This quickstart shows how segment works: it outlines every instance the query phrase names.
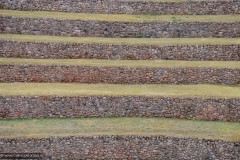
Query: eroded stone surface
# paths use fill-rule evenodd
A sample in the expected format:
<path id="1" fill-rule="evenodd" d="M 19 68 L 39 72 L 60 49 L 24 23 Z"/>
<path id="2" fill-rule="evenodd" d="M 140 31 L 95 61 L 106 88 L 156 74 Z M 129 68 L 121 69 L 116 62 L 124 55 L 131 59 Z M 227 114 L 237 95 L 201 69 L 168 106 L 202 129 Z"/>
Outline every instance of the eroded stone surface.
<path id="1" fill-rule="evenodd" d="M 108 117 L 115 116 L 113 117 L 125 116 L 134 117 L 132 116 L 151 117 L 183 118 L 189 119 L 210 120 L 233 121 L 240 121 L 240 98 L 217 98 L 171 97 L 165 97 L 157 96 L 153 97 L 147 96 L 0 96 L 0 118 L 45 118 L 50 117 L 57 118 L 86 117 Z"/>
<path id="2" fill-rule="evenodd" d="M 15 64 L 2 64 L 0 67 L 0 82 L 70 82 L 93 83 L 108 83 L 131 84 L 197 84 L 202 84 L 206 83 L 211 84 L 228 84 L 235 85 L 240 84 L 240 68 L 217 68 L 191 67 L 168 68 L 158 67 L 128 67 L 98 66 L 56 65 L 49 65 Z"/>
<path id="3" fill-rule="evenodd" d="M 147 0 L 140 1 L 128 0 L 1 0 L 0 7 L 6 9 L 31 10 L 59 11 L 68 12 L 74 12 L 97 13 L 116 13 L 139 14 L 240 14 L 240 2 L 237 0 L 200 0 L 202 1 L 196 0 L 189 0 L 191 1 L 186 0 L 181 2 L 151 2 Z"/>
<path id="4" fill-rule="evenodd" d="M 36 42 L 24 42 L 5 40 L 0 40 L 0 56 L 3 57 L 28 58 L 35 58 L 46 59 L 50 58 L 59 59 L 69 58 L 78 59 L 85 58 L 108 59 L 121 59 L 138 60 L 157 59 L 180 60 L 229 60 L 240 61 L 240 44 L 220 45 L 162 45 L 128 44 L 106 44 L 92 43 L 88 44 L 80 43 L 70 43 Z"/>
<path id="5" fill-rule="evenodd" d="M 174 159 L 218 159 L 222 160 L 229 159 L 237 159 L 240 155 L 240 142 L 231 142 L 223 140 L 202 139 L 190 138 L 178 138 L 162 136 L 135 136 L 99 136 L 77 137 L 63 137 L 39 138 L 35 139 L 31 138 L 25 139 L 21 138 L 7 139 L 0 139 L 0 151 L 8 153 L 15 152 L 39 153 L 43 153 L 47 159 L 59 159 L 63 158 L 70 159 L 112 159 Z"/>
<path id="6" fill-rule="evenodd" d="M 191 38 L 196 37 L 240 37 L 240 21 L 232 22 L 176 22 L 172 21 L 166 22 L 128 22 L 112 21 L 74 20 L 64 19 L 42 18 L 29 18 L 19 17 L 0 15 L 0 33 L 28 34 L 58 35 L 59 36 L 75 36 L 106 37 L 131 37 L 136 38 L 137 36 L 144 37 L 153 37 L 151 38 L 160 37 L 187 37 Z"/>

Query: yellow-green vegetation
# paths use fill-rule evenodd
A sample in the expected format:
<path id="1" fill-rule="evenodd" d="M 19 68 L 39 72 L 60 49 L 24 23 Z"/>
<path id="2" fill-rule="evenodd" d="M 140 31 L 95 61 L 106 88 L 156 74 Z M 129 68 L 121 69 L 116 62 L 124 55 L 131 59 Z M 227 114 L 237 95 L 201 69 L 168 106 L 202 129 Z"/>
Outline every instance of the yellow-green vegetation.
<path id="1" fill-rule="evenodd" d="M 75 13 L 44 11 L 27 11 L 7 10 L 0 10 L 0 15 L 14 16 L 17 17 L 39 18 L 47 18 L 68 19 L 72 19 L 87 20 L 108 21 L 116 21 L 137 22 L 151 22 L 149 21 L 156 22 L 170 21 L 189 22 L 195 21 L 208 22 L 227 22 L 240 21 L 240 14 L 230 15 L 143 15 L 121 14 L 99 14 L 79 13 Z"/>
<path id="2" fill-rule="evenodd" d="M 240 97 L 240 87 L 234 86 L 212 85 L 203 84 L 199 85 L 177 85 L 155 84 L 128 85 L 124 84 L 97 84 L 75 83 L 0 83 L 0 95 L 47 95 L 73 96 L 82 95 L 133 95 L 156 96 L 167 96 L 190 97 L 221 97 L 225 98 L 232 97 Z"/>
<path id="3" fill-rule="evenodd" d="M 188 1 L 192 1 L 190 0 L 120 0 L 124 2 L 130 2 L 128 1 L 132 2 L 139 1 L 152 2 L 177 2 Z M 202 0 L 197 0 L 200 1 L 204 1 Z"/>
<path id="4" fill-rule="evenodd" d="M 124 2 L 130 2 L 128 1 L 132 2 L 139 1 L 152 2 L 181 2 L 186 1 L 184 2 L 189 2 L 194 1 L 192 2 L 197 1 L 195 0 L 120 0 Z M 198 1 L 205 1 L 207 0 L 196 0 Z M 219 0 L 214 0 L 217 1 Z"/>
<path id="5" fill-rule="evenodd" d="M 36 35 L 32 35 L 12 34 L 0 34 L 0 40 L 13 40 L 23 42 L 50 42 L 71 43 L 93 43 L 114 44 L 138 44 L 159 45 L 179 45 L 186 44 L 190 45 L 197 44 L 201 45 L 202 44 L 207 44 L 211 45 L 216 44 L 240 44 L 240 38 L 113 38 L 93 37 L 64 37 L 56 36 Z"/>
<path id="6" fill-rule="evenodd" d="M 113 60 L 91 59 L 33 59 L 13 58 L 0 58 L 0 65 L 3 64 L 23 64 L 44 65 L 68 65 L 89 66 L 107 66 L 116 67 L 120 66 L 129 67 L 155 67 L 170 68 L 191 67 L 195 67 L 200 68 L 198 67 L 215 68 L 240 68 L 240 62 L 238 61 L 191 61 L 169 60 Z"/>
<path id="7" fill-rule="evenodd" d="M 177 119 L 155 118 L 139 118 L 133 117 L 131 118 L 74 118 L 68 119 L 42 119 L 22 120 L 18 119 L 14 120 L 0 120 L 0 138 L 15 138 L 19 137 L 24 138 L 41 138 L 55 136 L 81 136 L 104 135 L 161 135 L 179 137 L 209 138 L 214 139 L 220 139 L 232 141 L 240 141 L 240 123 L 236 122 L 225 122 L 207 121 L 187 120 Z"/>

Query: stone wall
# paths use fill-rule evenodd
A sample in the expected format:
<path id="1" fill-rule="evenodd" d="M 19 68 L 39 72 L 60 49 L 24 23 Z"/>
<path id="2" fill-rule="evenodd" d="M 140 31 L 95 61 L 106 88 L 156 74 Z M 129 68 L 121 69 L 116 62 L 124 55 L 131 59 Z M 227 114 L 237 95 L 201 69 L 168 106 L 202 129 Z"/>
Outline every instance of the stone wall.
<path id="1" fill-rule="evenodd" d="M 186 0 L 181 2 L 151 2 L 148 0 L 139 1 L 129 0 L 1 0 L 0 4 L 0 8 L 8 9 L 29 10 L 41 10 L 52 11 L 75 12 L 100 13 L 117 13 L 140 14 L 240 14 L 240 1 L 236 0 L 210 0 L 212 1 L 204 0 L 189 0 L 191 1 Z"/>
<path id="2" fill-rule="evenodd" d="M 87 44 L 81 43 L 63 43 L 41 42 L 24 42 L 4 40 L 0 40 L 0 57 L 30 58 L 39 58 L 43 59 L 52 58 L 60 59 L 65 58 L 70 58 L 74 59 L 83 58 L 110 59 L 125 59 L 136 60 L 157 59 L 180 60 L 223 60 L 240 61 L 240 44 L 218 45 L 177 45 L 155 45 L 133 44 L 107 44 L 91 43 Z"/>
<path id="3" fill-rule="evenodd" d="M 234 84 L 232 85 L 240 84 L 240 68 L 231 69 L 229 68 L 203 68 L 205 67 L 197 68 L 188 68 L 184 67 L 178 68 L 169 68 L 131 67 L 90 66 L 59 65 L 36 65 L 18 64 L 14 65 L 8 64 L 2 64 L 0 67 L 0 82 L 70 82 L 93 83 L 117 83 L 136 84 L 134 83 L 143 84 L 157 83 L 174 84 L 200 84 L 204 83 L 213 84 Z"/>
<path id="4" fill-rule="evenodd" d="M 0 96 L 0 118 L 14 119 L 17 118 L 61 118 L 94 117 L 119 117 L 123 116 L 132 117 L 136 116 L 145 117 L 155 117 L 178 118 L 205 120 L 235 121 L 240 122 L 240 98 L 216 98 L 172 97 L 150 96 L 110 96 L 105 95 L 101 96 Z"/>
<path id="5" fill-rule="evenodd" d="M 171 159 L 217 159 L 221 160 L 230 159 L 237 160 L 240 155 L 240 142 L 234 142 L 222 140 L 203 139 L 191 138 L 180 138 L 161 136 L 130 136 L 108 136 L 68 137 L 60 137 L 40 138 L 36 139 L 30 138 L 26 139 L 22 138 L 6 139 L 0 139 L 0 152 L 14 153 L 19 152 L 27 152 L 42 153 L 45 155 L 45 159 L 114 159 L 164 159 L 162 160 Z"/>
<path id="6" fill-rule="evenodd" d="M 29 18 L 0 15 L 0 19 L 2 23 L 0 23 L 0 33 L 29 34 L 57 35 L 66 36 L 81 36 L 104 37 L 134 37 L 138 36 L 147 37 L 199 37 L 240 37 L 240 21 L 232 22 L 177 22 L 173 21 L 165 22 L 131 22 L 109 21 L 96 21 L 88 20 L 90 21 L 76 20 L 63 19 L 41 18 Z"/>

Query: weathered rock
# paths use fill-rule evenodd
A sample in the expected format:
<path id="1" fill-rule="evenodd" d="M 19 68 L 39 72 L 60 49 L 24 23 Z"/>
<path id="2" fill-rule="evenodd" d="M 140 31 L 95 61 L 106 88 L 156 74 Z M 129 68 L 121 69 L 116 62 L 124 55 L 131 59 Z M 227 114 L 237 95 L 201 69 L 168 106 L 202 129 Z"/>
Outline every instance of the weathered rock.
<path id="1" fill-rule="evenodd" d="M 132 45 L 124 44 L 107 44 L 91 43 L 87 44 L 81 43 L 64 43 L 42 42 L 25 42 L 4 40 L 0 40 L 0 56 L 3 57 L 28 58 L 54 58 L 58 59 L 71 58 L 75 59 L 84 58 L 111 59 L 129 59 L 134 60 L 157 59 L 180 60 L 229 60 L 240 61 L 240 44 L 218 45 L 206 45 L 208 44 L 200 45 L 158 45 L 130 44 Z"/>
<path id="2" fill-rule="evenodd" d="M 240 98 L 205 98 L 183 97 L 165 97 L 157 96 L 153 97 L 147 96 L 108 96 L 103 96 L 0 96 L 0 118 L 8 118 L 12 119 L 17 118 L 44 118 L 53 117 L 57 118 L 62 117 L 68 118 L 75 117 L 109 117 L 126 116 L 131 117 L 135 116 L 150 117 L 158 117 L 181 118 L 192 119 L 207 120 L 236 121 L 240 122 Z"/>
<path id="3" fill-rule="evenodd" d="M 233 142 L 222 140 L 187 138 L 179 138 L 163 136 L 138 136 L 134 135 L 124 136 L 92 136 L 82 137 L 84 136 L 76 137 L 73 136 L 69 137 L 60 137 L 40 138 L 36 139 L 32 138 L 26 138 L 0 139 L 0 151 L 7 153 L 17 153 L 21 152 L 32 153 L 43 153 L 45 157 L 44 159 L 165 159 L 204 159 L 218 159 L 222 160 L 229 159 L 237 159 L 240 155 L 240 142 Z"/>
<path id="4" fill-rule="evenodd" d="M 151 84 L 155 83 L 162 84 L 202 84 L 206 83 L 211 84 L 231 84 L 233 85 L 240 84 L 240 68 L 219 68 L 195 67 L 177 67 L 173 68 L 155 67 L 138 67 L 94 66 L 68 65 L 48 65 L 14 64 L 2 64 L 0 67 L 0 82 L 70 82 L 93 83 L 108 83 L 131 84 Z"/>
<path id="5" fill-rule="evenodd" d="M 148 0 L 141 1 L 127 0 L 0 0 L 0 8 L 8 9 L 27 10 L 39 10 L 52 11 L 75 12 L 98 13 L 115 13 L 138 14 L 240 14 L 240 2 L 237 0 L 200 0 L 202 1 L 196 0 L 192 0 L 188 1 L 188 0 L 177 2 L 155 2 Z"/>
<path id="6" fill-rule="evenodd" d="M 0 29 L 1 27 L 0 33 L 31 34 L 55 35 L 64 36 L 79 36 L 102 37 L 135 37 L 139 36 L 146 37 L 193 37 L 240 37 L 240 22 L 236 21 L 237 22 L 132 22 L 110 21 L 74 20 L 64 19 L 42 18 L 29 18 L 19 17 L 0 15 Z M 111 27 L 111 30 L 104 31 L 106 26 Z M 180 28 L 185 32 L 181 32 L 175 28 Z M 78 28 L 75 32 L 74 27 L 79 26 Z M 165 31 L 161 30 L 165 28 L 168 29 Z M 11 26 L 11 30 L 6 29 Z M 130 29 L 134 27 L 134 30 Z M 85 30 L 86 27 L 89 30 Z"/>

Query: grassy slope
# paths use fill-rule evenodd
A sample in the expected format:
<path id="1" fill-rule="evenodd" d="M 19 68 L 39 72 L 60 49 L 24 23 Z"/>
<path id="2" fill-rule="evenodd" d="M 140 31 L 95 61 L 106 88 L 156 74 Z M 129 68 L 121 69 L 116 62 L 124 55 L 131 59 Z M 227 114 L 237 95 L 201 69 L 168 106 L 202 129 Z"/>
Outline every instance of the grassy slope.
<path id="1" fill-rule="evenodd" d="M 10 34 L 0 34 L 0 40 L 13 40 L 23 42 L 51 42 L 72 43 L 93 43 L 114 44 L 137 44 L 158 45 L 180 45 L 185 44 L 192 45 L 196 44 L 200 45 L 205 44 L 211 45 L 216 44 L 240 44 L 240 38 L 116 38 L 84 37 L 64 37 L 64 38 L 57 36 L 36 35 L 30 35 Z"/>
<path id="2" fill-rule="evenodd" d="M 120 0 L 118 1 L 129 2 L 141 1 L 150 2 L 177 2 L 188 1 L 186 0 Z M 197 0 L 200 1 L 204 1 L 202 0 Z"/>
<path id="3" fill-rule="evenodd" d="M 159 118 L 132 118 L 85 118 L 63 119 L 50 119 L 14 120 L 0 120 L 0 138 L 15 138 L 19 137 L 26 138 L 41 138 L 53 136 L 81 136 L 104 135 L 161 135 L 179 137 L 209 138 L 214 139 L 220 139 L 232 141 L 240 141 L 240 123 L 236 122 L 198 121 L 194 120 L 171 119 Z"/>
<path id="4" fill-rule="evenodd" d="M 56 12 L 46 11 L 27 11 L 7 10 L 0 10 L 0 15 L 4 15 L 20 17 L 44 18 L 48 18 L 69 19 L 89 20 L 108 21 L 116 21 L 137 22 L 144 22 L 142 21 L 150 22 L 148 21 L 157 22 L 170 21 L 189 22 L 195 21 L 208 22 L 228 22 L 239 21 L 240 19 L 240 14 L 232 15 L 142 15 L 120 14 L 99 14 L 77 13 Z"/>
<path id="5" fill-rule="evenodd" d="M 51 65 L 51 64 L 56 65 L 70 65 L 91 66 L 108 66 L 115 67 L 119 66 L 132 67 L 159 67 L 166 68 L 187 67 L 194 67 L 225 68 L 240 68 L 240 62 L 238 61 L 187 61 L 165 60 L 110 60 L 88 59 L 32 59 L 12 58 L 0 58 L 0 65 L 5 64 L 29 64 L 40 65 L 44 64 Z"/>
<path id="6" fill-rule="evenodd" d="M 125 2 L 125 1 L 128 2 L 126 1 L 132 2 L 139 1 L 152 2 L 183 2 L 184 1 L 189 2 L 189 1 L 189 0 L 123 0 L 119 0 Z M 194 2 L 195 1 L 208 1 L 206 0 L 191 0 L 190 1 L 192 1 Z M 214 1 L 219 1 L 217 0 L 211 0 Z"/>
<path id="7" fill-rule="evenodd" d="M 225 98 L 232 97 L 240 97 L 240 87 L 235 86 L 235 87 L 230 86 L 216 85 L 174 85 L 152 84 L 131 85 L 115 84 L 98 84 L 60 83 L 0 83 L 0 95 L 52 95 L 67 96 L 90 95 L 133 95 L 156 96 L 163 96 L 167 97 L 167 96 L 190 97 L 221 97 Z"/>

